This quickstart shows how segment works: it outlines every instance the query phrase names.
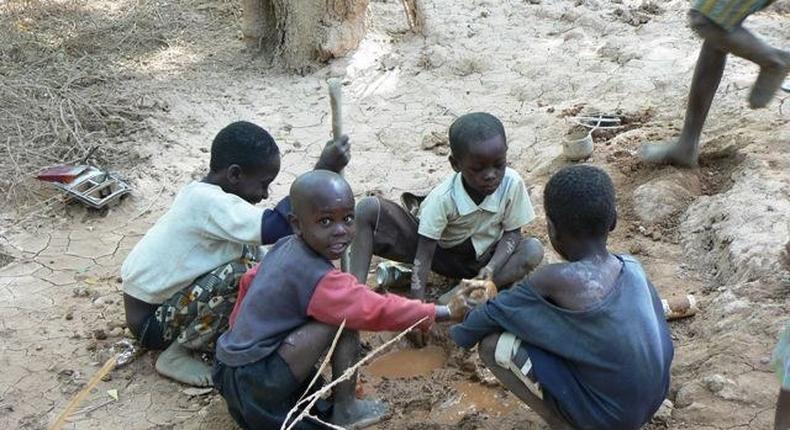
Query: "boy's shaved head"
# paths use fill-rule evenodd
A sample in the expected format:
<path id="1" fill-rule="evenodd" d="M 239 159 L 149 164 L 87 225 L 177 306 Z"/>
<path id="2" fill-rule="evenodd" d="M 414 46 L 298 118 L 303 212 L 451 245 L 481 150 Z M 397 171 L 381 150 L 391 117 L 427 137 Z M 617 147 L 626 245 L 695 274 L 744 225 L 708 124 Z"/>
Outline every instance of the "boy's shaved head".
<path id="1" fill-rule="evenodd" d="M 338 174 L 330 171 L 322 170 L 314 170 L 298 177 L 293 183 L 290 189 L 292 212 L 289 216 L 289 220 L 294 231 L 311 249 L 330 260 L 338 259 L 348 247 L 353 239 L 355 233 L 354 218 L 355 206 L 353 193 L 348 183 Z"/>
<path id="2" fill-rule="evenodd" d="M 577 237 L 605 237 L 613 227 L 616 220 L 615 190 L 612 182 L 607 173 L 596 167 L 585 165 L 574 165 L 560 170 L 551 177 L 544 190 L 544 205 L 548 219 L 553 223 L 558 231 L 565 232 Z"/>
<path id="3" fill-rule="evenodd" d="M 306 211 L 310 211 L 318 203 L 344 199 L 349 198 L 353 199 L 353 193 L 348 183 L 339 174 L 325 170 L 314 170 L 301 175 L 293 182 L 289 193 L 294 214 L 298 217 Z"/>
<path id="4" fill-rule="evenodd" d="M 494 137 L 501 136 L 506 143 L 506 136 L 504 127 L 500 120 L 491 114 L 483 112 L 475 112 L 463 115 L 456 119 L 450 127 L 449 134 L 449 141 L 452 155 L 459 160 L 463 158 L 467 153 L 470 146 L 483 142 Z"/>

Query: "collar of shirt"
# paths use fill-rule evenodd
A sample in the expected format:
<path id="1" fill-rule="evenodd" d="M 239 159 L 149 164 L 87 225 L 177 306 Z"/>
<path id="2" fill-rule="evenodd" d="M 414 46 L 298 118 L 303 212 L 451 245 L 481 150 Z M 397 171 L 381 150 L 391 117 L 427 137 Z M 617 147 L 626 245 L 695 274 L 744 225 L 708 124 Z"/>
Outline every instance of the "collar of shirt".
<path id="1" fill-rule="evenodd" d="M 453 180 L 452 191 L 454 200 L 460 216 L 465 216 L 480 210 L 484 210 L 495 214 L 498 210 L 502 196 L 501 190 L 504 186 L 504 179 L 495 192 L 485 197 L 483 201 L 479 205 L 474 202 L 467 192 L 464 186 L 461 173 L 456 173 Z"/>

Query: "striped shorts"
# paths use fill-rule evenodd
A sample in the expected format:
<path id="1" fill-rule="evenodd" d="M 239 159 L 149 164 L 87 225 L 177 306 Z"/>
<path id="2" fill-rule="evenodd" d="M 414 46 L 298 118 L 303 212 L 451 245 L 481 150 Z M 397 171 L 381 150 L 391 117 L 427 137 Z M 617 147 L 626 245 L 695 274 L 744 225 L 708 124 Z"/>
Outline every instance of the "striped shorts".
<path id="1" fill-rule="evenodd" d="M 765 8 L 776 0 L 695 0 L 692 9 L 696 10 L 729 32 L 738 26 L 745 18 L 754 13 Z"/>

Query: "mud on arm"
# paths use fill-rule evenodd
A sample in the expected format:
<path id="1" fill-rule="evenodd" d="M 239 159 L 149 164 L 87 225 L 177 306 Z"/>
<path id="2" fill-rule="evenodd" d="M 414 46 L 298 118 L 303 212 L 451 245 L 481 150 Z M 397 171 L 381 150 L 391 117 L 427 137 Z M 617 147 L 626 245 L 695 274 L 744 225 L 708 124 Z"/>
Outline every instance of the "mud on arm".
<path id="1" fill-rule="evenodd" d="M 497 244 L 493 255 L 489 261 L 480 271 L 477 278 L 486 279 L 492 279 L 494 273 L 501 268 L 514 252 L 522 239 L 522 235 L 519 229 L 508 231 L 505 232 Z"/>
<path id="2" fill-rule="evenodd" d="M 413 273 L 410 292 L 411 297 L 420 300 L 424 300 L 426 284 L 432 263 L 437 244 L 436 240 L 420 235 L 413 265 Z"/>

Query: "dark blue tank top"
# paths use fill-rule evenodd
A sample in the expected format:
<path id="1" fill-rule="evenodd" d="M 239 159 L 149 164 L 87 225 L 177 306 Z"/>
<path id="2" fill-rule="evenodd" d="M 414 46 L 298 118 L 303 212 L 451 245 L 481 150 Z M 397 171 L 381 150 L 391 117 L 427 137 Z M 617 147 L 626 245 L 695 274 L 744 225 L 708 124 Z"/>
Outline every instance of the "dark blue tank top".
<path id="1" fill-rule="evenodd" d="M 576 429 L 636 430 L 647 422 L 662 403 L 668 391 L 673 347 L 660 299 L 637 260 L 629 256 L 618 256 L 623 266 L 613 291 L 596 307 L 582 311 L 573 311 L 552 305 L 530 288 L 528 280 L 504 292 L 469 314 L 464 322 L 451 328 L 451 335 L 459 345 L 467 347 L 475 344 L 488 334 L 503 331 L 511 332 L 526 343 L 536 378 L 555 406 Z"/>

